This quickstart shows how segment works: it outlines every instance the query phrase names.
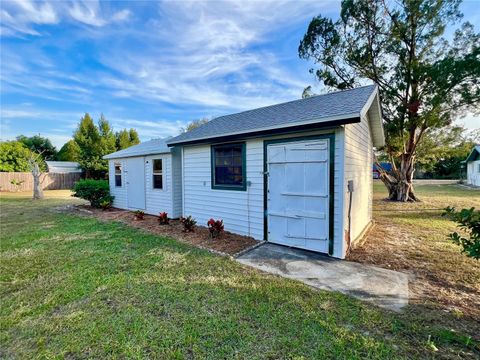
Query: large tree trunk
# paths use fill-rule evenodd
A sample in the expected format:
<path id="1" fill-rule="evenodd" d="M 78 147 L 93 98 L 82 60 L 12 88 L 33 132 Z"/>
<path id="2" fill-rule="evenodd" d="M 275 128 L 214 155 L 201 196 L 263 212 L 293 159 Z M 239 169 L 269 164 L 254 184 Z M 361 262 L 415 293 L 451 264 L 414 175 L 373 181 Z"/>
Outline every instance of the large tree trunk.
<path id="1" fill-rule="evenodd" d="M 39 166 L 37 162 L 36 162 L 32 164 L 32 166 L 31 170 L 34 182 L 33 187 L 33 198 L 34 200 L 39 199 L 43 199 L 44 196 L 40 177 L 41 177 L 41 172 Z"/>
<path id="2" fill-rule="evenodd" d="M 377 159 L 374 160 L 380 173 L 380 178 L 387 188 L 389 192 L 389 200 L 406 202 L 409 201 L 417 201 L 419 200 L 415 194 L 413 185 L 414 163 L 414 156 L 407 154 L 402 154 L 399 168 L 396 167 L 392 160 L 392 171 L 389 173 L 382 168 Z"/>

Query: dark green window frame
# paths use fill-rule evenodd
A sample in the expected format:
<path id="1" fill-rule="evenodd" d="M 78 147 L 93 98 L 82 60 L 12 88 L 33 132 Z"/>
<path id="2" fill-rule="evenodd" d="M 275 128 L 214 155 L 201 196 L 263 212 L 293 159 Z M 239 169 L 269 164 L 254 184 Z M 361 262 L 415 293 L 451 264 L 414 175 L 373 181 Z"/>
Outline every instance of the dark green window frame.
<path id="1" fill-rule="evenodd" d="M 246 146 L 245 142 L 237 142 L 233 143 L 221 144 L 215 145 L 211 145 L 211 189 L 224 190 L 245 191 L 247 182 L 246 175 Z M 241 146 L 242 168 L 242 184 L 238 185 L 216 184 L 215 179 L 216 150 L 219 149 L 232 147 L 233 146 Z"/>

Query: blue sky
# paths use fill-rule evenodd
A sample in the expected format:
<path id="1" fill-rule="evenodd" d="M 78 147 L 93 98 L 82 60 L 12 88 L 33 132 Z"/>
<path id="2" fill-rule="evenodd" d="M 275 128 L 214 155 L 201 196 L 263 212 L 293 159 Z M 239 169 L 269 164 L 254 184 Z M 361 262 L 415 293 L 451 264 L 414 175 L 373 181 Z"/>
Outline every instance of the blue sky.
<path id="1" fill-rule="evenodd" d="M 339 13 L 339 3 L 335 1 L 264 1 L 206 1 L 132 2 L 60 1 L 52 2 L 4 1 L 0 4 L 1 72 L 1 119 L 0 136 L 2 140 L 11 139 L 20 134 L 48 136 L 58 148 L 70 138 L 81 116 L 87 111 L 96 119 L 103 113 L 116 130 L 133 127 L 137 129 L 142 140 L 178 134 L 179 128 L 194 119 L 221 115 L 298 98 L 306 85 L 314 85 L 317 92 L 322 90 L 308 70 L 313 64 L 298 58 L 297 47 L 311 18 L 319 13 L 335 16 Z M 479 2 L 475 0 L 462 4 L 466 19 L 479 26 Z M 478 127 L 478 119 L 469 116 L 459 121 L 470 128 Z"/>

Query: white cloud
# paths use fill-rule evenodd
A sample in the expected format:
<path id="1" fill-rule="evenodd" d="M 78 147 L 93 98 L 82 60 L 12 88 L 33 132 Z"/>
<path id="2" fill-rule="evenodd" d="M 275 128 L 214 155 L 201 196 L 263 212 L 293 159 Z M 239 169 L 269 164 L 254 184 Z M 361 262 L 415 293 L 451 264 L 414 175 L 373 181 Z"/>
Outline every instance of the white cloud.
<path id="1" fill-rule="evenodd" d="M 101 27 L 113 22 L 121 22 L 126 20 L 130 17 L 131 13 L 127 8 L 116 12 L 107 12 L 102 8 L 101 3 L 97 0 L 88 0 L 84 1 L 80 0 L 68 1 L 42 1 L 20 0 L 8 0 L 2 2 L 2 8 L 0 11 L 0 17 L 2 25 L 0 27 L 0 36 L 16 36 L 33 35 L 37 36 L 41 35 L 35 26 L 50 24 L 56 24 L 62 21 L 74 20 L 79 23 L 97 27 Z"/>

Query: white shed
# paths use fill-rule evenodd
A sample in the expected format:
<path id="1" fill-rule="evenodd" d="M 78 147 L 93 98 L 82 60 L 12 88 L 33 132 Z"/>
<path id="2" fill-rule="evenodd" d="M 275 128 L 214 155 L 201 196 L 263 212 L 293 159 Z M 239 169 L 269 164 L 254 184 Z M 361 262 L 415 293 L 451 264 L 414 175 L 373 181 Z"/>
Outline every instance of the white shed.
<path id="1" fill-rule="evenodd" d="M 466 160 L 467 174 L 467 178 L 466 180 L 467 184 L 480 187 L 480 145 L 476 145 L 472 150 Z"/>
<path id="2" fill-rule="evenodd" d="M 104 159 L 109 159 L 109 176 L 110 192 L 114 197 L 113 206 L 118 208 L 132 210 L 142 210 L 149 214 L 156 215 L 164 211 L 168 213 L 170 218 L 177 218 L 182 215 L 181 166 L 181 158 L 177 149 L 168 148 L 164 139 L 154 139 L 105 156 Z"/>
<path id="3" fill-rule="evenodd" d="M 372 85 L 349 90 L 325 94 L 216 118 L 201 126 L 167 141 L 168 147 L 181 148 L 183 216 L 191 215 L 201 224 L 206 224 L 209 218 L 223 219 L 226 230 L 270 242 L 328 254 L 343 259 L 351 243 L 359 239 L 370 226 L 372 218 L 372 183 L 371 168 L 374 146 L 384 146 L 384 138 L 378 90 Z"/>

